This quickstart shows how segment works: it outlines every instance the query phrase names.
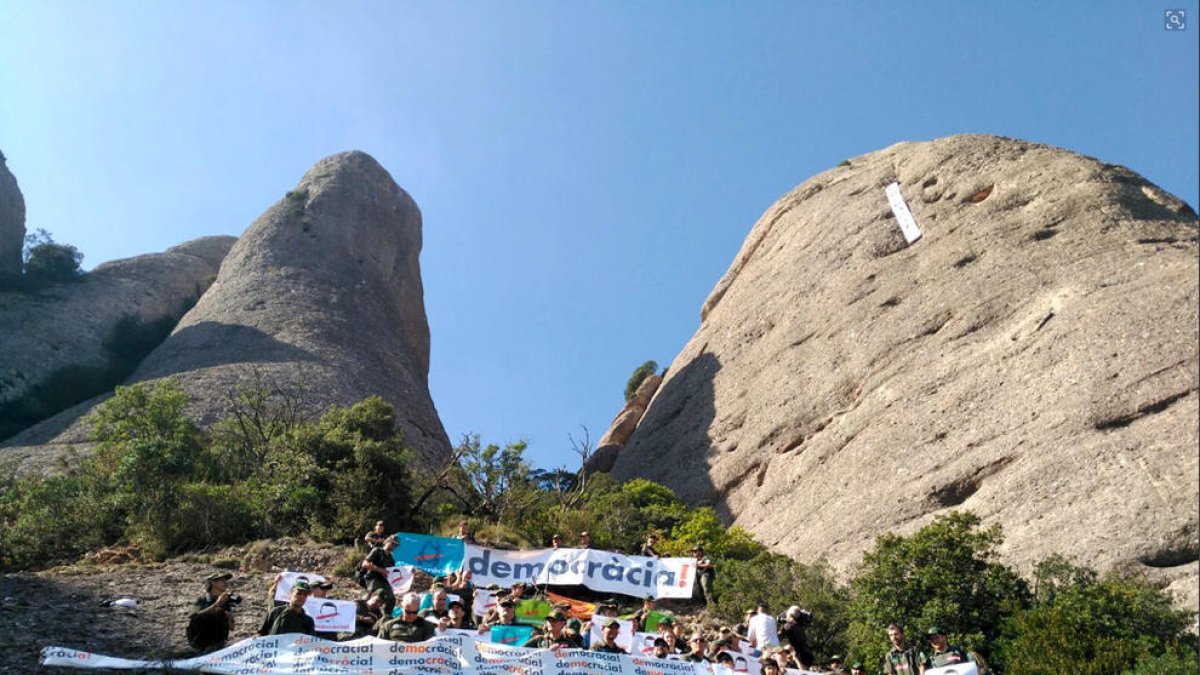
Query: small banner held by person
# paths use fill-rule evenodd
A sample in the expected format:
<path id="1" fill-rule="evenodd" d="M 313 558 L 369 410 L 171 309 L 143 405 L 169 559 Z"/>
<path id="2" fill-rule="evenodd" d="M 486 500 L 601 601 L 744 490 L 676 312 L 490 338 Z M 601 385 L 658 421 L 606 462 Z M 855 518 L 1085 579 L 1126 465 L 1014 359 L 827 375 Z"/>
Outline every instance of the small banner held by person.
<path id="1" fill-rule="evenodd" d="M 493 625 L 490 630 L 490 638 L 492 643 L 521 647 L 532 636 L 533 630 L 533 626 L 521 625 Z"/>
<path id="2" fill-rule="evenodd" d="M 314 621 L 316 632 L 332 633 L 353 632 L 355 628 L 356 606 L 353 601 L 343 601 L 324 598 L 310 598 L 305 603 L 304 610 Z"/>
<path id="3" fill-rule="evenodd" d="M 538 626 L 542 625 L 546 617 L 553 608 L 550 602 L 536 599 L 525 599 L 516 604 L 516 618 L 518 622 L 529 625 Z"/>
<path id="4" fill-rule="evenodd" d="M 942 667 L 926 669 L 924 675 L 979 675 L 977 664 L 966 662 Z"/>
<path id="5" fill-rule="evenodd" d="M 497 606 L 497 601 L 492 591 L 482 588 L 476 588 L 474 598 L 474 605 L 472 609 L 474 616 L 479 617 L 485 617 L 489 611 Z"/>
<path id="6" fill-rule="evenodd" d="M 274 599 L 281 602 L 286 602 L 290 599 L 291 590 L 297 581 L 304 581 L 310 584 L 320 583 L 326 581 L 325 577 L 316 573 L 283 571 L 279 576 L 279 583 L 277 584 Z"/>
<path id="7" fill-rule="evenodd" d="M 633 643 L 634 633 L 632 621 L 616 619 L 620 627 L 615 641 L 617 645 L 626 650 L 626 652 L 633 653 Z M 590 644 L 593 649 L 604 642 L 603 631 L 603 625 L 614 619 L 601 616 L 594 616 L 590 628 Z"/>
<path id="8" fill-rule="evenodd" d="M 400 596 L 409 591 L 414 580 L 415 572 L 415 568 L 409 565 L 399 565 L 392 567 L 386 568 L 388 573 L 388 582 L 396 596 Z"/>

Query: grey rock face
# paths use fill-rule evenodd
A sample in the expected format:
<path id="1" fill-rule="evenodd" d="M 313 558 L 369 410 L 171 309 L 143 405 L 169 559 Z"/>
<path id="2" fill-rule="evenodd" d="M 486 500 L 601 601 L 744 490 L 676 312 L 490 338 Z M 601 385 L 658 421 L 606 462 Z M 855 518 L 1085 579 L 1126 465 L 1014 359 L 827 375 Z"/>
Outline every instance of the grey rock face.
<path id="1" fill-rule="evenodd" d="M 309 170 L 295 189 L 260 216 L 233 247 L 211 289 L 183 319 L 168 340 L 144 361 L 131 379 L 141 381 L 175 375 L 194 402 L 192 411 L 202 423 L 211 423 L 225 411 L 225 393 L 244 383 L 253 370 L 272 380 L 301 384 L 310 404 L 319 409 L 332 402 L 349 405 L 375 393 L 394 404 L 408 444 L 433 462 L 449 457 L 449 442 L 428 392 L 429 337 L 418 258 L 422 243 L 420 211 L 412 199 L 372 157 L 360 152 L 346 152 L 322 160 Z"/>
<path id="2" fill-rule="evenodd" d="M 162 253 L 149 254 L 102 264 L 74 283 L 53 286 L 34 292 L 0 292 L 0 321 L 4 326 L 4 336 L 0 343 L 0 404 L 19 398 L 55 371 L 71 366 L 103 368 L 109 358 L 104 345 L 118 321 L 127 316 L 148 323 L 161 319 L 176 320 L 193 304 L 216 275 L 222 260 L 235 241 L 234 237 L 207 237 L 173 247 Z"/>
<path id="3" fill-rule="evenodd" d="M 766 211 L 702 309 L 702 325 L 677 358 L 637 429 L 615 458 L 612 473 L 622 479 L 640 476 L 665 483 L 691 504 L 711 504 L 772 548 L 802 559 L 825 557 L 846 571 L 882 532 L 910 533 L 950 509 L 968 509 L 1005 529 L 1004 557 L 1022 569 L 1056 551 L 1103 569 L 1139 569 L 1183 592 L 1185 603 L 1195 608 L 1198 561 L 1198 281 L 1197 216 L 1188 206 L 1127 169 L 1042 145 L 988 136 L 958 136 L 920 143 L 903 143 L 858 158 L 806 181 Z M 883 193 L 895 180 L 925 236 L 907 246 Z"/>
<path id="4" fill-rule="evenodd" d="M 22 255 L 25 233 L 25 204 L 16 179 L 7 167 L 4 155 L 0 152 L 0 278 L 6 275 L 19 275 L 22 270 Z"/>

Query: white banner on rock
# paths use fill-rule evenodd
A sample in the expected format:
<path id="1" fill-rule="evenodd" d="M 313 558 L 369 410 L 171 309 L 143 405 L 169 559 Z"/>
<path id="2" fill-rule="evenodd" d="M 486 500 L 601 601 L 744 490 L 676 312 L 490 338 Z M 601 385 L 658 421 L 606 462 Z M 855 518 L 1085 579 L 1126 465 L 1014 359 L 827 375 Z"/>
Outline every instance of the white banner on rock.
<path id="1" fill-rule="evenodd" d="M 658 558 L 626 555 L 591 549 L 547 549 L 523 551 L 505 551 L 467 545 L 464 569 L 471 570 L 476 585 L 485 586 L 493 583 L 506 587 L 520 581 L 536 585 L 583 585 L 596 591 L 618 593 L 635 597 L 650 595 L 656 598 L 691 598 L 695 574 L 695 560 L 691 558 Z"/>
<path id="2" fill-rule="evenodd" d="M 885 194 L 889 202 L 890 207 L 900 226 L 907 243 L 911 244 L 921 237 L 922 233 L 918 226 L 901 194 L 899 183 L 892 182 L 885 189 Z"/>
<path id="3" fill-rule="evenodd" d="M 310 584 L 323 583 L 326 579 L 322 575 L 314 573 L 285 571 L 280 573 L 274 599 L 278 601 L 285 602 L 289 600 L 292 588 L 296 582 L 302 580 Z"/>

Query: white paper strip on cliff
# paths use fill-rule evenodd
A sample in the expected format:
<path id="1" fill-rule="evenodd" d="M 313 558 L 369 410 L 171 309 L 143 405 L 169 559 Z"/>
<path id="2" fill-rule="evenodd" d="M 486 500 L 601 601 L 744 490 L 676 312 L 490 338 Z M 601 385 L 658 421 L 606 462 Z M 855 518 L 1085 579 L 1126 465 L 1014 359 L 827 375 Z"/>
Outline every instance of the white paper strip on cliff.
<path id="1" fill-rule="evenodd" d="M 921 237 L 922 233 L 915 221 L 901 194 L 899 183 L 893 182 L 885 188 L 885 193 L 892 211 L 895 215 L 908 244 L 911 244 Z"/>

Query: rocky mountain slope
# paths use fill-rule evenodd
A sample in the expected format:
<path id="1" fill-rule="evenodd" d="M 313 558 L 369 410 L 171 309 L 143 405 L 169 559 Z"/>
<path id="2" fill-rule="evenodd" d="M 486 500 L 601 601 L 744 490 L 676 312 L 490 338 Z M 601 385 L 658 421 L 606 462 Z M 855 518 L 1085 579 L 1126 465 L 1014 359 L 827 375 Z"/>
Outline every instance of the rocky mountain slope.
<path id="1" fill-rule="evenodd" d="M 191 399 L 189 412 L 204 425 L 213 422 L 227 409 L 229 395 L 239 387 L 260 381 L 287 387 L 298 393 L 301 405 L 317 413 L 331 403 L 350 404 L 375 393 L 394 404 L 408 444 L 432 462 L 449 456 L 449 442 L 428 392 L 429 338 L 418 258 L 421 246 L 421 215 L 415 203 L 374 159 L 361 152 L 346 152 L 322 160 L 306 173 L 298 185 L 256 220 L 227 255 L 213 284 L 164 342 L 145 359 L 128 380 L 134 382 L 174 376 Z M 94 399 L 14 437 L 1 452 L 39 464 L 86 439 L 87 430 L 79 418 L 99 401 Z"/>
<path id="2" fill-rule="evenodd" d="M 1023 568 L 1056 551 L 1103 569 L 1139 569 L 1170 585 L 1195 609 L 1200 550 L 1197 533 L 1198 465 L 1198 220 L 1188 206 L 1127 169 L 1043 145 L 989 136 L 956 136 L 928 142 L 899 144 L 849 161 L 802 184 L 767 210 L 702 308 L 701 326 L 674 361 L 636 430 L 613 461 L 612 473 L 621 480 L 639 476 L 665 483 L 691 504 L 709 504 L 774 548 L 803 560 L 824 556 L 844 570 L 883 532 L 909 533 L 949 509 L 969 509 L 1005 528 L 1005 559 Z M 907 246 L 884 192 L 896 181 L 924 236 Z"/>
<path id="3" fill-rule="evenodd" d="M 25 204 L 16 179 L 7 167 L 5 156 L 0 151 L 0 278 L 9 275 L 19 275 L 22 270 L 22 254 L 25 232 Z"/>

